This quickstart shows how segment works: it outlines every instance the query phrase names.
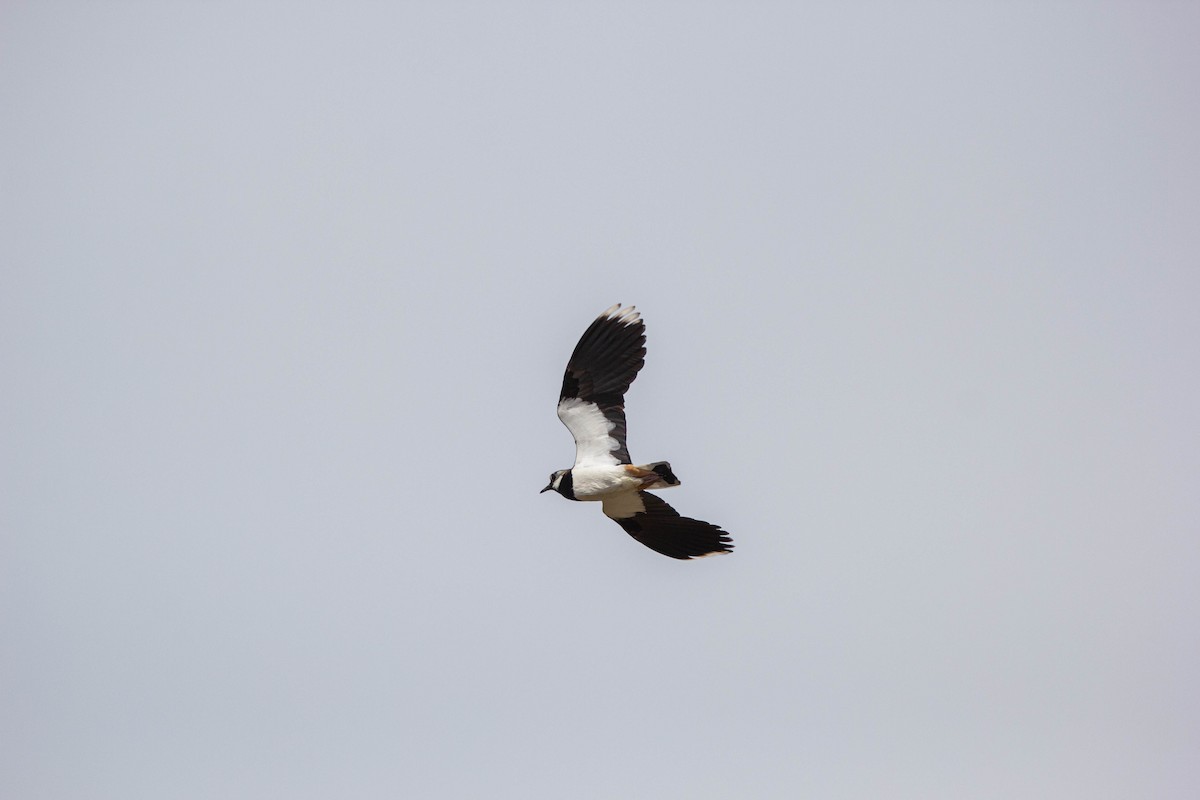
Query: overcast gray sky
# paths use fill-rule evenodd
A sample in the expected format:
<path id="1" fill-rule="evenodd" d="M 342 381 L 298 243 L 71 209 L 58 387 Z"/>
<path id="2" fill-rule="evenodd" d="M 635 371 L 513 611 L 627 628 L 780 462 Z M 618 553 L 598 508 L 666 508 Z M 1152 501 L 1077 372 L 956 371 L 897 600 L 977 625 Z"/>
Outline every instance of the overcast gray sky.
<path id="1" fill-rule="evenodd" d="M 1192 798 L 1200 779 L 1200 10 L 1192 3 L 6 3 L 0 14 L 0 466 L 0 796 L 19 799 L 244 798 Z M 637 305 L 648 323 L 648 363 L 627 397 L 634 460 L 670 459 L 684 484 L 664 496 L 684 513 L 723 524 L 737 542 L 733 556 L 678 563 L 637 545 L 595 507 L 536 493 L 574 451 L 553 410 L 566 358 L 589 321 L 616 301 Z"/>

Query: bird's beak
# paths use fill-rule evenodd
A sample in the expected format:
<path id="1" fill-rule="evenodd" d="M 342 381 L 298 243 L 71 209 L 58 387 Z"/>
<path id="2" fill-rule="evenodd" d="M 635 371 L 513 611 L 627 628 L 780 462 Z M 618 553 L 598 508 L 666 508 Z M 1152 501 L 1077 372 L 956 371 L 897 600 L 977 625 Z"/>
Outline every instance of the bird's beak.
<path id="1" fill-rule="evenodd" d="M 551 484 L 540 490 L 539 494 L 553 489 L 553 485 Z"/>

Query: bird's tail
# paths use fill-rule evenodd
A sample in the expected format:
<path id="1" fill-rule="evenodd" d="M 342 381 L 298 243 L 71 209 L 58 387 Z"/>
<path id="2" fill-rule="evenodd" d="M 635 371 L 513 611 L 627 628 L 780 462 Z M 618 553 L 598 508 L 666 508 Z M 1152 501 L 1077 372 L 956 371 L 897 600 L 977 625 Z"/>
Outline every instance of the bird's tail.
<path id="1" fill-rule="evenodd" d="M 646 489 L 663 489 L 680 485 L 681 481 L 674 474 L 668 461 L 662 461 L 641 465 L 637 469 L 647 472 L 647 478 L 657 477 L 650 483 L 641 488 Z"/>

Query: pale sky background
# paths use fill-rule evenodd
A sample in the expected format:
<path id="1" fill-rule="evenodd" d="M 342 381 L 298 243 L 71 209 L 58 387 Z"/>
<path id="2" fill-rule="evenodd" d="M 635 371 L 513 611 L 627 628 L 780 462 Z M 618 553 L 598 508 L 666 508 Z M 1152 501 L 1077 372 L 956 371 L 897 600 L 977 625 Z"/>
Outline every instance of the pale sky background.
<path id="1" fill-rule="evenodd" d="M 5 3 L 0 11 L 0 466 L 0 796 L 17 800 L 251 798 L 1195 798 L 1200 776 L 1200 6 L 1190 3 Z M 591 318 L 616 301 L 638 305 L 648 323 L 648 362 L 627 398 L 633 458 L 671 460 L 684 485 L 663 495 L 684 513 L 723 524 L 737 542 L 733 556 L 679 563 L 638 546 L 598 510 L 538 491 L 574 451 L 553 410 L 567 356 Z"/>

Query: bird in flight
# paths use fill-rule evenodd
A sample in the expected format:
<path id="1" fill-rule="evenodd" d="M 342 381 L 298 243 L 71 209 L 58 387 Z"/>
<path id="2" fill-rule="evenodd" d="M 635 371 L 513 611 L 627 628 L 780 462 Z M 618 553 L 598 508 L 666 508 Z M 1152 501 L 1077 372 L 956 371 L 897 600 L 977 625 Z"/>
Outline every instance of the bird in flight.
<path id="1" fill-rule="evenodd" d="M 616 305 L 603 312 L 586 330 L 569 358 L 556 412 L 575 440 L 576 456 L 573 468 L 555 471 L 543 491 L 555 491 L 570 500 L 601 501 L 603 511 L 637 541 L 662 554 L 681 560 L 731 552 L 733 546 L 729 535 L 717 525 L 683 516 L 649 490 L 664 489 L 680 485 L 668 461 L 633 466 L 627 446 L 624 395 L 644 363 L 645 326 L 635 308 Z"/>

